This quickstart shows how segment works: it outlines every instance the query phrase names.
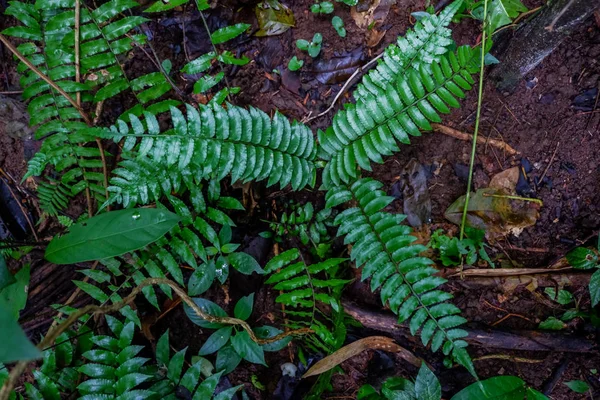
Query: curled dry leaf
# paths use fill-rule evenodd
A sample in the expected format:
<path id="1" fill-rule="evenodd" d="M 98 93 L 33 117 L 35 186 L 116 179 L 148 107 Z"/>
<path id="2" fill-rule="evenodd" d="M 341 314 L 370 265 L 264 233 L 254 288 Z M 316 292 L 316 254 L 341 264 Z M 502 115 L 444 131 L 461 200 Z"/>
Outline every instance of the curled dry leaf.
<path id="1" fill-rule="evenodd" d="M 382 350 L 395 353 L 402 353 L 400 356 L 418 368 L 422 362 L 410 352 L 397 344 L 391 338 L 382 336 L 370 336 L 372 337 L 363 338 L 341 348 L 335 352 L 314 364 L 302 377 L 303 378 L 321 374 L 339 365 L 350 358 L 355 356 L 368 349 Z"/>

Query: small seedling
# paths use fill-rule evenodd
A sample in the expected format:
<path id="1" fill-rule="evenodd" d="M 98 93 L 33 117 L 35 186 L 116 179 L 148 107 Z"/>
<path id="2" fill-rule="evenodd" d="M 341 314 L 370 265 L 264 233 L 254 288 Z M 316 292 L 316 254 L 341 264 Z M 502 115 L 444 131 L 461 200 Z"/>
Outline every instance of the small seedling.
<path id="1" fill-rule="evenodd" d="M 321 50 L 322 38 L 322 33 L 315 33 L 315 34 L 310 42 L 306 40 L 302 39 L 297 40 L 296 44 L 299 49 L 303 51 L 307 51 L 312 58 L 316 58 L 319 54 Z"/>
<path id="2" fill-rule="evenodd" d="M 346 31 L 343 20 L 338 16 L 334 16 L 332 19 L 332 24 L 334 28 L 337 32 L 340 37 L 346 37 L 347 32 Z"/>
<path id="3" fill-rule="evenodd" d="M 334 6 L 331 2 L 327 1 L 323 1 L 325 2 L 317 3 L 313 4 L 310 9 L 312 13 L 317 14 L 331 14 L 334 10 Z"/>
<path id="4" fill-rule="evenodd" d="M 300 60 L 295 56 L 291 58 L 288 64 L 288 69 L 291 71 L 296 71 L 300 69 L 304 65 L 304 61 L 302 60 Z"/>

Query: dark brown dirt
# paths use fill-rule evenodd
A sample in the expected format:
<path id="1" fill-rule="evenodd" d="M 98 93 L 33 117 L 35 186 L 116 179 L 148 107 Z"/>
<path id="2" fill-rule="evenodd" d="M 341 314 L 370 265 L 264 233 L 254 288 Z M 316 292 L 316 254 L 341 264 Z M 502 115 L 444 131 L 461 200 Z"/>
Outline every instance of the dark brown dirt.
<path id="1" fill-rule="evenodd" d="M 480 135 L 505 141 L 518 151 L 532 166 L 531 178 L 546 176 L 552 185 L 543 185 L 533 194 L 544 202 L 538 221 L 518 237 L 509 236 L 490 245 L 499 265 L 521 267 L 544 267 L 561 257 L 571 248 L 586 241 L 600 226 L 600 113 L 583 112 L 571 106 L 576 95 L 600 85 L 600 29 L 591 18 L 524 80 L 512 94 L 499 93 L 489 84 L 485 85 Z M 426 1 L 402 1 L 392 6 L 383 26 L 387 31 L 379 44 L 371 48 L 367 46 L 366 33 L 355 25 L 347 8 L 336 2 L 336 14 L 344 20 L 348 34 L 346 39 L 339 38 L 330 24 L 330 16 L 320 17 L 308 12 L 312 0 L 286 1 L 295 13 L 297 26 L 277 38 L 242 37 L 232 47 L 252 60 L 248 66 L 228 70 L 228 79 L 233 86 L 240 86 L 242 91 L 234 100 L 237 104 L 254 106 L 271 113 L 278 110 L 290 118 L 301 119 L 326 109 L 349 74 L 341 73 L 334 84 L 318 82 L 319 62 L 352 53 L 360 66 L 378 54 L 410 25 L 410 13 L 424 8 Z M 455 166 L 469 164 L 471 144 L 436 133 L 427 133 L 374 169 L 373 176 L 390 188 L 407 162 L 414 158 L 424 165 L 441 164 L 440 172 L 429 179 L 433 224 L 449 227 L 443 216 L 447 207 L 466 191 L 466 180 L 456 175 Z M 481 378 L 504 374 L 519 376 L 539 390 L 563 363 L 567 366 L 552 392 L 552 399 L 586 398 L 568 390 L 562 383 L 574 379 L 588 380 L 596 392 L 599 386 L 598 375 L 589 371 L 600 367 L 599 354 L 567 354 L 553 352 L 525 353 L 472 347 L 473 358 L 498 354 L 526 358 L 520 361 L 495 359 L 475 361 Z M 487 329 L 509 313 L 516 314 L 495 325 L 494 329 L 533 329 L 548 316 L 560 316 L 563 310 L 544 299 L 541 289 L 522 286 L 507 294 L 497 289 L 466 290 L 454 283 L 448 285 L 456 296 L 455 303 L 462 309 L 466 319 Z M 186 63 L 186 52 L 191 59 L 209 49 L 199 20 L 186 8 L 147 25 L 154 35 L 153 45 L 160 59 L 171 59 L 174 70 Z M 361 384 L 378 382 L 386 375 L 414 376 L 416 371 L 399 361 L 371 351 L 342 364 L 346 375 L 336 375 L 332 382 L 334 391 L 325 397 L 353 398 Z M 268 399 L 281 375 L 278 366 L 289 359 L 288 350 L 267 356 L 269 369 L 245 363 L 228 377 L 233 385 L 244 383 L 253 398 Z M 189 347 L 194 354 L 211 331 L 200 332 L 179 309 L 169 314 L 152 328 L 156 336 L 169 327 L 174 347 Z M 507 156 L 489 146 L 479 146 L 475 174 L 475 188 L 485 187 L 494 174 L 520 163 L 520 158 Z M 439 358 L 419 346 L 399 343 L 431 363 L 440 379 L 447 397 L 472 381 L 460 368 L 444 369 Z M 22 142 L 0 132 L 0 167 L 20 180 L 25 170 L 25 157 Z M 236 22 L 256 23 L 251 6 L 227 0 L 218 10 L 210 13 L 209 24 L 212 28 Z M 257 282 L 250 285 L 257 293 L 256 307 L 250 321 L 259 325 L 273 322 L 281 314 L 273 306 L 274 293 Z M 444 118 L 444 124 L 472 134 L 474 128 L 477 93 L 471 90 L 459 111 Z M 243 295 L 234 280 L 231 288 L 214 288 L 205 296 L 231 311 L 236 300 Z M 310 39 L 315 32 L 323 33 L 323 48 L 320 58 L 313 60 L 294 46 L 297 39 Z M 476 44 L 479 26 L 473 21 L 465 20 L 455 28 L 454 37 L 458 44 Z M 378 308 L 378 296 L 356 282 L 347 291 L 347 296 Z M 125 66 L 136 76 L 152 66 L 139 49 Z M 567 327 L 568 334 L 596 338 L 596 328 L 580 319 Z M 581 309 L 588 311 L 590 305 L 586 287 L 568 287 L 578 300 Z M 294 54 L 306 62 L 299 74 L 287 71 L 287 62 Z M 330 124 L 333 113 L 309 122 L 314 131 L 325 128 Z M 12 67 L 5 70 L 5 90 L 18 90 Z M 106 117 L 109 121 L 127 108 L 125 104 L 115 104 Z M 321 199 L 322 194 L 311 192 L 295 195 L 296 200 Z M 264 393 L 248 383 L 253 374 L 268 388 Z M 247 235 L 250 239 L 265 227 L 249 225 Z M 192 16 L 184 25 L 164 20 Z M 352 333 L 361 336 L 376 332 L 356 330 Z M 351 90 L 341 100 L 351 102 Z M 540 252 L 526 252 L 525 248 L 538 248 Z M 177 83 L 186 83 L 184 77 L 177 76 Z M 529 7 L 537 6 L 539 2 L 526 2 Z M 271 194 L 276 200 L 285 194 Z M 401 212 L 401 205 L 395 204 L 396 211 Z"/>

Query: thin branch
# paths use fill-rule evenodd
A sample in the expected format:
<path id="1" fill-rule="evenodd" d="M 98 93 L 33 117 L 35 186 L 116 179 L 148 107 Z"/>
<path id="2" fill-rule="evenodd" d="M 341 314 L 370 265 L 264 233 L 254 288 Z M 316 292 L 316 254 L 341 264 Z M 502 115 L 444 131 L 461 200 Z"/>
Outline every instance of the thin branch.
<path id="1" fill-rule="evenodd" d="M 96 314 L 101 315 L 118 311 L 125 306 L 134 301 L 137 295 L 146 287 L 156 285 L 168 285 L 182 300 L 186 304 L 200 317 L 208 322 L 227 325 L 239 326 L 247 332 L 252 340 L 261 345 L 275 342 L 293 335 L 304 335 L 314 332 L 308 328 L 303 328 L 285 332 L 270 338 L 265 339 L 261 339 L 257 337 L 248 323 L 238 318 L 213 316 L 204 312 L 185 291 L 174 282 L 165 278 L 148 278 L 141 282 L 137 287 L 132 290 L 130 294 L 121 301 L 107 306 L 88 305 L 71 313 L 65 320 L 47 334 L 37 347 L 43 349 L 53 344 L 57 338 L 79 320 L 83 315 L 90 314 Z M 8 400 L 9 396 L 13 389 L 15 384 L 28 365 L 29 361 L 19 361 L 11 371 L 0 391 L 0 400 Z"/>
<path id="2" fill-rule="evenodd" d="M 434 130 L 438 132 L 455 138 L 460 140 L 469 141 L 473 141 L 473 135 L 465 133 L 444 125 L 433 123 L 431 125 Z M 477 137 L 477 142 L 480 144 L 489 144 L 502 150 L 506 152 L 511 155 L 516 155 L 521 154 L 505 142 L 493 139 L 489 139 Z"/>
<path id="3" fill-rule="evenodd" d="M 62 96 L 66 98 L 69 102 L 80 114 L 84 120 L 87 124 L 91 125 L 91 121 L 89 117 L 75 101 L 62 89 L 53 81 L 42 72 L 29 61 L 26 57 L 22 55 L 14 45 L 2 34 L 0 34 L 0 41 L 22 62 L 37 75 L 54 89 L 59 92 Z"/>
<path id="4" fill-rule="evenodd" d="M 355 71 L 348 79 L 337 94 L 329 107 L 324 111 L 313 117 L 308 116 L 303 119 L 302 123 L 307 123 L 317 118 L 324 116 L 332 110 L 339 99 L 346 91 L 353 82 L 355 78 L 365 71 L 371 68 L 371 67 L 386 53 L 382 52 L 363 66 L 357 68 Z"/>

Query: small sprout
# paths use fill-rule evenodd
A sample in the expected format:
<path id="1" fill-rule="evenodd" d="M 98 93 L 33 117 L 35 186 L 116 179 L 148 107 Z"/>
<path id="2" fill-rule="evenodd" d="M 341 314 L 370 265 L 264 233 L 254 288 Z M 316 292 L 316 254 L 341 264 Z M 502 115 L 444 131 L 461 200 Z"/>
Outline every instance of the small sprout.
<path id="1" fill-rule="evenodd" d="M 337 32 L 340 37 L 346 37 L 347 32 L 346 31 L 343 20 L 338 16 L 334 16 L 332 19 L 332 24 L 334 28 Z"/>
<path id="2" fill-rule="evenodd" d="M 334 10 L 334 5 L 330 2 L 328 1 L 324 1 L 324 2 L 313 4 L 310 9 L 312 13 L 317 14 L 331 14 Z"/>
<path id="3" fill-rule="evenodd" d="M 288 69 L 291 71 L 296 71 L 300 69 L 304 65 L 304 61 L 302 60 L 300 60 L 295 56 L 290 59 L 290 60 L 288 64 Z"/>
<path id="4" fill-rule="evenodd" d="M 311 42 L 303 39 L 299 39 L 296 41 L 296 45 L 299 49 L 303 51 L 307 51 L 309 55 L 313 58 L 317 57 L 321 51 L 322 37 L 321 33 L 315 33 Z"/>

